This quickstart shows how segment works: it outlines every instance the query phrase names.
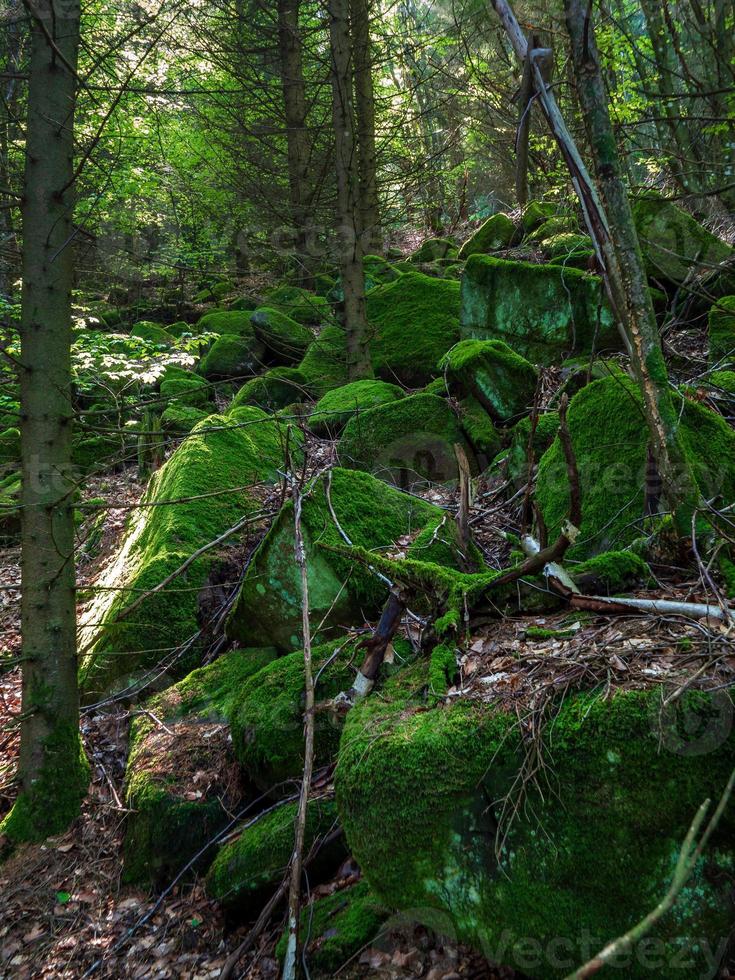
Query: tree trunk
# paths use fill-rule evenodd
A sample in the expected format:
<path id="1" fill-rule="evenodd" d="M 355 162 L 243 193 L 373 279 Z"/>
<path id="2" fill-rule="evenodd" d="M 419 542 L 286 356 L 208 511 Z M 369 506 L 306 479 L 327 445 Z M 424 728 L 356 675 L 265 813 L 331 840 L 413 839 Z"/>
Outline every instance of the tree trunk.
<path id="1" fill-rule="evenodd" d="M 375 132 L 375 108 L 372 69 L 372 47 L 370 33 L 370 0 L 351 0 L 351 11 L 354 52 L 354 82 L 357 129 L 360 213 L 360 230 L 363 247 L 368 253 L 381 252 L 382 246 L 379 212 Z"/>
<path id="2" fill-rule="evenodd" d="M 348 376 L 351 380 L 373 376 L 369 348 L 364 284 L 363 251 L 358 230 L 359 217 L 357 168 L 355 158 L 354 119 L 352 93 L 352 55 L 349 13 L 349 0 L 329 0 L 332 93 L 333 99 L 333 125 L 335 137 L 335 164 L 337 183 L 337 210 L 340 254 L 339 258 L 344 297 L 344 309 L 347 346 Z"/>
<path id="3" fill-rule="evenodd" d="M 80 743 L 76 645 L 74 543 L 71 463 L 72 416 L 70 374 L 72 260 L 73 137 L 80 3 L 70 0 L 52 11 L 47 0 L 34 6 L 30 57 L 23 215 L 23 284 L 21 334 L 22 532 L 22 629 L 23 687 L 20 768 L 20 796 L 0 829 L 11 841 L 38 840 L 63 830 L 78 812 L 88 781 L 88 769 Z"/>
<path id="4" fill-rule="evenodd" d="M 313 286 L 312 258 L 309 247 L 309 216 L 307 174 L 309 163 L 309 151 L 306 127 L 306 101 L 299 19 L 300 0 L 278 0 L 278 38 L 286 130 L 289 194 L 295 234 L 296 258 L 299 267 L 298 278 L 303 286 L 309 288 Z"/>

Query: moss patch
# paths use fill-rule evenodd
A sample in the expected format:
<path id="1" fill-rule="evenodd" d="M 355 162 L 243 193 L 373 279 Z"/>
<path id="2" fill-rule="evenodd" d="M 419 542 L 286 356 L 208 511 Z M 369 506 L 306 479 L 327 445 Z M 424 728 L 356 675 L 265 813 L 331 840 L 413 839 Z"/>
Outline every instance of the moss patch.
<path id="1" fill-rule="evenodd" d="M 330 314 L 329 306 L 325 298 L 300 287 L 286 285 L 282 285 L 267 293 L 267 306 L 279 310 L 300 324 L 316 326 L 323 322 Z"/>
<path id="2" fill-rule="evenodd" d="M 255 335 L 263 344 L 270 355 L 284 363 L 297 363 L 302 359 L 309 345 L 314 339 L 312 331 L 287 315 L 275 309 L 263 307 L 254 311 L 251 316 L 251 322 Z"/>
<path id="3" fill-rule="evenodd" d="M 513 222 L 506 214 L 498 213 L 487 218 L 466 242 L 461 247 L 458 254 L 458 259 L 466 259 L 471 255 L 491 252 L 509 246 L 517 231 Z"/>
<path id="4" fill-rule="evenodd" d="M 336 326 L 324 327 L 316 339 L 312 342 L 299 366 L 300 371 L 304 377 L 311 393 L 317 398 L 334 388 L 348 384 L 347 369 L 347 354 L 344 330 Z"/>
<path id="5" fill-rule="evenodd" d="M 306 398 L 307 380 L 298 368 L 277 367 L 245 383 L 236 394 L 230 406 L 230 411 L 246 405 L 253 405 L 269 411 L 276 411 Z"/>
<path id="6" fill-rule="evenodd" d="M 490 414 L 500 421 L 506 421 L 516 416 L 527 413 L 533 401 L 537 380 L 537 373 L 532 364 L 516 353 L 503 341 L 464 340 L 453 347 L 440 362 L 439 367 L 448 379 L 466 395 L 473 395 Z"/>
<path id="7" fill-rule="evenodd" d="M 361 411 L 398 400 L 404 397 L 404 391 L 397 386 L 385 382 L 373 380 L 363 380 L 354 382 L 329 392 L 320 399 L 309 418 L 309 426 L 315 434 L 326 437 L 337 434 L 342 430 L 351 417 Z"/>
<path id="8" fill-rule="evenodd" d="M 199 363 L 198 372 L 209 380 L 229 380 L 249 376 L 258 372 L 264 364 L 265 348 L 253 335 L 239 334 L 224 334 L 217 339 Z"/>
<path id="9" fill-rule="evenodd" d="M 718 364 L 722 362 L 735 361 L 735 296 L 727 296 L 717 301 L 710 309 L 708 320 L 709 350 L 709 356 L 711 364 Z"/>

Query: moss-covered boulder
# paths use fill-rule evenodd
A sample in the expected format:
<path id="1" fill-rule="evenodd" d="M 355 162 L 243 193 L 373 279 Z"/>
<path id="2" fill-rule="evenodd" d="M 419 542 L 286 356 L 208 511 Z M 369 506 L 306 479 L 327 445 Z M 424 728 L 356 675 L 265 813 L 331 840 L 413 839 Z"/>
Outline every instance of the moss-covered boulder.
<path id="1" fill-rule="evenodd" d="M 241 686 L 235 695 L 231 717 L 233 749 L 237 758 L 255 784 L 265 791 L 280 786 L 279 794 L 284 792 L 285 781 L 297 779 L 303 769 L 304 745 L 304 669 L 303 652 L 299 650 L 281 657 L 265 666 Z M 312 650 L 315 676 L 318 676 L 316 701 L 326 701 L 352 686 L 357 668 L 351 664 L 355 656 L 355 641 L 335 641 Z M 320 711 L 315 718 L 315 763 L 317 767 L 328 764 L 336 754 L 339 743 L 342 718 Z"/>
<path id="2" fill-rule="evenodd" d="M 189 407 L 204 408 L 211 397 L 211 387 L 203 378 L 196 374 L 176 368 L 174 372 L 170 368 L 161 382 L 160 389 L 161 398 L 165 404 L 176 404 Z"/>
<path id="3" fill-rule="evenodd" d="M 531 363 L 515 352 L 501 340 L 465 340 L 454 346 L 440 362 L 439 367 L 449 381 L 465 395 L 473 395 L 494 419 L 505 422 L 528 412 L 532 406 L 537 382 L 537 372 Z"/>
<path id="4" fill-rule="evenodd" d="M 316 326 L 325 321 L 329 316 L 330 311 L 328 301 L 323 297 L 298 286 L 282 285 L 268 292 L 266 298 L 268 307 L 279 310 L 294 320 L 304 325 Z"/>
<path id="5" fill-rule="evenodd" d="M 266 896 L 278 886 L 283 878 L 293 851 L 295 822 L 298 803 L 288 802 L 244 825 L 239 837 L 221 848 L 207 875 L 205 888 L 211 897 L 242 916 L 259 911 Z M 304 848 L 306 854 L 317 839 L 327 836 L 337 825 L 336 807 L 333 800 L 326 798 L 313 798 L 308 803 Z M 324 870 L 334 868 L 344 854 L 344 847 L 339 840 L 321 849 L 317 858 L 309 866 L 310 875 L 317 876 Z"/>
<path id="6" fill-rule="evenodd" d="M 9 464 L 15 464 L 20 461 L 21 442 L 20 430 L 16 427 L 11 427 L 0 432 L 0 476 Z"/>
<path id="7" fill-rule="evenodd" d="M 470 942 L 490 958 L 541 977 L 562 977 L 653 909 L 667 890 L 682 841 L 703 799 L 718 799 L 733 768 L 735 737 L 722 720 L 733 712 L 728 697 L 689 693 L 675 710 L 662 713 L 660 690 L 626 690 L 604 698 L 602 691 L 566 695 L 545 732 L 544 743 L 553 762 L 553 789 L 532 779 L 524 786 L 524 805 L 516 809 L 517 778 L 527 751 L 516 712 L 500 705 L 464 700 L 427 710 L 425 665 L 384 685 L 381 698 L 369 698 L 347 716 L 335 780 L 338 808 L 349 845 L 374 893 L 389 906 L 404 910 L 442 933 Z M 732 926 L 732 911 L 726 899 L 735 852 L 732 842 L 733 816 L 730 810 L 675 909 L 654 932 L 660 958 L 654 963 L 633 957 L 624 965 L 626 978 L 671 977 L 674 963 L 688 957 L 687 975 L 698 975 L 710 950 L 722 955 L 721 942 Z M 533 937 L 533 962 L 529 961 L 528 938 Z M 703 736 L 710 751 L 696 751 Z"/>
<path id="8" fill-rule="evenodd" d="M 165 408 L 160 417 L 160 423 L 163 430 L 168 433 L 182 434 L 191 432 L 194 427 L 208 417 L 208 413 L 200 408 L 174 402 L 170 404 Z"/>
<path id="9" fill-rule="evenodd" d="M 338 971 L 377 938 L 390 913 L 370 889 L 366 881 L 362 880 L 355 885 L 318 899 L 302 910 L 300 935 L 307 938 L 305 953 L 311 974 L 315 977 L 334 977 Z M 289 932 L 285 930 L 276 948 L 276 954 L 281 961 L 285 957 Z"/>
<path id="10" fill-rule="evenodd" d="M 709 354 L 710 363 L 719 365 L 730 361 L 735 362 L 735 296 L 727 296 L 719 300 L 711 307 L 708 318 Z"/>
<path id="11" fill-rule="evenodd" d="M 548 218 L 544 221 L 527 236 L 530 241 L 538 243 L 544 243 L 558 235 L 578 231 L 577 223 L 573 217 L 566 215 L 559 215 Z"/>
<path id="12" fill-rule="evenodd" d="M 483 406 L 475 397 L 470 395 L 459 402 L 459 417 L 460 425 L 465 436 L 478 460 L 478 465 L 482 469 L 491 461 L 500 450 L 502 441 L 501 436 L 492 419 Z"/>
<path id="13" fill-rule="evenodd" d="M 130 335 L 158 346 L 167 347 L 173 346 L 176 342 L 176 338 L 160 324 L 150 321 L 139 321 L 131 327 Z"/>
<path id="14" fill-rule="evenodd" d="M 309 426 L 315 434 L 325 437 L 339 434 L 352 416 L 367 409 L 396 401 L 404 397 L 404 391 L 396 385 L 381 381 L 371 379 L 353 382 L 329 392 L 320 399 L 309 418 Z"/>
<path id="15" fill-rule="evenodd" d="M 516 229 L 514 223 L 506 214 L 498 213 L 487 218 L 465 243 L 461 247 L 458 254 L 458 259 L 465 259 L 474 254 L 485 254 L 506 247 L 510 245 L 516 233 Z"/>
<path id="16" fill-rule="evenodd" d="M 454 448 L 457 443 L 465 449 L 471 466 L 475 464 L 474 455 L 462 432 L 456 416 L 445 399 L 429 394 L 417 394 L 392 403 L 370 409 L 349 420 L 338 445 L 338 454 L 342 465 L 351 468 L 362 469 L 403 486 L 420 479 L 444 483 L 455 478 L 458 472 Z"/>
<path id="17" fill-rule="evenodd" d="M 277 470 L 284 466 L 278 422 L 253 407 L 248 411 L 259 414 L 257 423 L 235 428 L 226 416 L 211 416 L 198 424 L 151 480 L 142 502 L 161 504 L 133 510 L 118 552 L 97 581 L 100 588 L 94 600 L 86 608 L 81 619 L 80 648 L 83 652 L 80 681 L 86 698 L 90 700 L 114 686 L 124 686 L 126 679 L 157 663 L 197 631 L 198 591 L 205 585 L 209 573 L 219 556 L 214 548 L 197 559 L 167 587 L 148 597 L 128 614 L 127 610 L 142 594 L 160 585 L 201 547 L 215 539 L 245 515 L 260 508 L 244 487 L 251 483 L 278 480 Z M 176 665 L 185 673 L 186 663 Z"/>
<path id="18" fill-rule="evenodd" d="M 376 374 L 385 380 L 416 387 L 422 386 L 436 376 L 439 358 L 459 340 L 459 316 L 460 288 L 458 282 L 429 276 L 415 272 L 403 275 L 400 279 L 371 291 L 367 300 L 368 319 L 375 332 L 370 344 L 371 356 Z"/>
<path id="19" fill-rule="evenodd" d="M 0 542 L 7 544 L 13 543 L 20 531 L 20 501 L 21 479 L 20 473 L 12 469 L 8 473 L 8 467 L 3 467 L 0 471 Z"/>
<path id="20" fill-rule="evenodd" d="M 303 503 L 303 528 L 309 579 L 310 619 L 316 640 L 326 640 L 339 624 L 354 624 L 379 611 L 387 596 L 386 586 L 377 576 L 336 551 L 345 547 L 340 528 L 356 546 L 379 551 L 390 547 L 407 534 L 417 534 L 427 523 L 442 513 L 438 508 L 388 486 L 366 473 L 335 469 L 330 477 L 321 478 Z M 250 563 L 240 594 L 227 624 L 228 636 L 247 646 L 273 644 L 285 652 L 301 649 L 301 592 L 299 571 L 294 561 L 293 506 L 287 502 Z"/>
<path id="21" fill-rule="evenodd" d="M 529 477 L 528 465 L 529 459 L 529 442 L 532 446 L 534 465 L 538 463 L 541 457 L 551 444 L 556 436 L 559 428 L 559 412 L 545 412 L 538 416 L 531 441 L 532 421 L 530 415 L 522 419 L 512 428 L 508 449 L 502 455 L 502 461 L 505 465 L 508 477 L 516 488 L 526 484 Z"/>
<path id="22" fill-rule="evenodd" d="M 129 809 L 124 846 L 124 879 L 129 882 L 167 883 L 196 855 L 203 850 L 193 869 L 202 872 L 214 858 L 215 848 L 205 849 L 208 842 L 230 821 L 232 811 L 240 803 L 243 790 L 229 741 L 227 725 L 233 704 L 244 683 L 274 658 L 275 650 L 231 650 L 209 666 L 195 670 L 182 681 L 147 702 L 146 711 L 133 718 L 126 772 L 125 801 Z"/>
<path id="23" fill-rule="evenodd" d="M 262 343 L 271 357 L 283 363 L 291 364 L 300 362 L 314 338 L 313 332 L 302 324 L 276 309 L 263 307 L 251 313 L 251 322 L 255 335 Z"/>
<path id="24" fill-rule="evenodd" d="M 294 403 L 302 401 L 307 395 L 307 380 L 298 368 L 276 367 L 245 383 L 239 390 L 231 403 L 230 410 L 246 405 L 254 405 L 269 411 L 276 411 Z"/>
<path id="25" fill-rule="evenodd" d="M 409 261 L 412 263 L 428 263 L 437 260 L 457 255 L 457 246 L 452 240 L 443 238 L 431 238 L 424 241 L 420 247 L 410 256 Z"/>
<path id="26" fill-rule="evenodd" d="M 346 340 L 344 330 L 335 325 L 324 328 L 310 345 L 298 368 L 306 380 L 307 386 L 314 397 L 319 398 L 330 390 L 348 384 Z"/>
<path id="27" fill-rule="evenodd" d="M 591 238 L 587 235 L 571 232 L 556 234 L 543 242 L 543 249 L 551 264 L 563 265 L 581 269 L 589 268 L 595 254 Z"/>
<path id="28" fill-rule="evenodd" d="M 649 277 L 662 279 L 674 284 L 679 284 L 698 272 L 710 273 L 712 267 L 731 259 L 735 254 L 732 248 L 701 225 L 689 214 L 672 202 L 659 197 L 647 196 L 636 201 L 633 207 L 633 214 Z"/>
<path id="29" fill-rule="evenodd" d="M 564 353 L 585 352 L 603 348 L 619 349 L 621 342 L 606 300 L 601 279 L 573 268 L 501 259 L 495 257 L 474 255 L 467 262 L 461 288 L 461 333 L 463 338 L 504 340 L 517 352 L 538 363 L 556 363 Z"/>
<path id="30" fill-rule="evenodd" d="M 568 422 L 580 480 L 582 523 L 580 536 L 568 553 L 569 557 L 584 557 L 603 551 L 625 547 L 641 534 L 644 511 L 648 434 L 640 393 L 634 382 L 621 374 L 592 382 L 580 390 L 569 403 Z M 735 432 L 721 416 L 695 401 L 681 400 L 681 438 L 703 498 L 728 503 L 735 501 Z M 536 491 L 536 499 L 551 539 L 555 538 L 569 514 L 569 486 L 563 451 L 557 437 L 540 461 Z"/>
<path id="31" fill-rule="evenodd" d="M 224 334 L 217 339 L 199 363 L 198 372 L 209 381 L 232 380 L 257 374 L 264 366 L 266 353 L 264 345 L 252 335 L 240 334 Z"/>
<path id="32" fill-rule="evenodd" d="M 250 322 L 250 311 L 232 310 L 216 310 L 202 316 L 196 326 L 197 332 L 201 333 L 208 332 L 220 334 L 241 335 L 248 337 L 254 336 Z"/>
<path id="33" fill-rule="evenodd" d="M 526 206 L 523 211 L 521 219 L 521 226 L 525 235 L 527 235 L 549 218 L 553 217 L 558 207 L 553 202 L 545 202 L 531 201 Z"/>

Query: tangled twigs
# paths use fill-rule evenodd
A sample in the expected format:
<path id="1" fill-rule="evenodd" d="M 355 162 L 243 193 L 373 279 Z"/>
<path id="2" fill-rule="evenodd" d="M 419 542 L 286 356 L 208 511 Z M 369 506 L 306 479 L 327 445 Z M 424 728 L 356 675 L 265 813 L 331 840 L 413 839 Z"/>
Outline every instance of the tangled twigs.
<path id="1" fill-rule="evenodd" d="M 735 769 L 733 771 L 716 808 L 698 842 L 697 837 L 710 805 L 709 799 L 703 802 L 693 820 L 683 844 L 680 853 L 671 883 L 664 897 L 654 909 L 626 933 L 608 944 L 594 957 L 567 977 L 566 980 L 586 980 L 597 973 L 604 966 L 628 951 L 649 932 L 654 925 L 673 907 L 696 865 L 729 800 L 735 781 Z"/>

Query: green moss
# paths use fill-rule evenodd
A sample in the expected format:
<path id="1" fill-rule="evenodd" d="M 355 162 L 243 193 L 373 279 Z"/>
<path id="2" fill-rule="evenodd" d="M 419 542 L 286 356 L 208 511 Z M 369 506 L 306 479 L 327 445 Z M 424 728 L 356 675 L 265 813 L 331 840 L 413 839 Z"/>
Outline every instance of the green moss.
<path id="1" fill-rule="evenodd" d="M 617 375 L 588 384 L 571 400 L 568 414 L 569 426 L 580 479 L 583 518 L 580 537 L 567 556 L 581 558 L 603 551 L 624 548 L 639 536 L 643 515 L 648 436 L 639 390 L 631 379 Z M 700 491 L 706 499 L 735 500 L 735 433 L 720 416 L 697 403 L 684 401 L 680 407 L 682 414 L 680 432 L 683 446 Z M 551 540 L 557 534 L 569 511 L 569 487 L 564 457 L 558 437 L 540 460 L 536 496 Z"/>
<path id="2" fill-rule="evenodd" d="M 390 404 L 370 409 L 355 416 L 348 422 L 338 446 L 338 453 L 342 466 L 370 471 L 384 478 L 403 484 L 422 477 L 440 483 L 456 478 L 457 468 L 454 446 L 460 443 L 465 449 L 471 466 L 475 465 L 474 455 L 461 432 L 457 419 L 445 400 L 433 395 L 417 394 Z"/>
<path id="3" fill-rule="evenodd" d="M 441 643 L 436 645 L 431 652 L 428 671 L 429 691 L 430 695 L 437 697 L 442 697 L 453 683 L 458 671 L 455 649 L 452 644 Z"/>
<path id="4" fill-rule="evenodd" d="M 649 277 L 665 279 L 677 285 L 697 271 L 708 271 L 712 266 L 724 262 L 734 254 L 731 247 L 708 231 L 686 212 L 672 202 L 659 197 L 647 196 L 634 203 L 633 214 Z"/>
<path id="5" fill-rule="evenodd" d="M 218 731 L 228 721 L 230 712 L 244 683 L 276 656 L 274 649 L 230 651 L 207 667 L 195 670 L 180 682 L 147 702 L 146 709 L 149 713 L 133 719 L 126 775 L 126 804 L 131 812 L 127 822 L 124 849 L 124 881 L 166 883 L 228 823 L 240 799 L 225 772 L 217 743 Z M 214 848 L 204 851 L 195 866 L 198 871 L 205 869 L 214 855 Z M 196 783 L 197 773 L 207 773 L 207 783 Z M 176 725 L 173 737 L 165 728 Z"/>
<path id="6" fill-rule="evenodd" d="M 0 841 L 4 836 L 11 845 L 27 842 L 39 842 L 52 835 L 62 833 L 78 814 L 89 783 L 90 771 L 76 724 L 58 719 L 50 707 L 37 699 L 36 709 L 47 716 L 48 731 L 38 748 L 38 754 L 42 760 L 40 769 L 31 786 L 22 789 L 11 810 L 0 823 Z"/>
<path id="7" fill-rule="evenodd" d="M 381 699 L 372 698 L 354 708 L 347 718 L 335 780 L 338 807 L 349 845 L 373 891 L 388 905 L 409 911 L 424 923 L 480 947 L 488 957 L 542 977 L 563 977 L 587 956 L 579 945 L 585 935 L 592 950 L 621 934 L 653 908 L 667 888 L 679 848 L 694 813 L 705 798 L 718 798 L 732 768 L 732 735 L 707 754 L 676 752 L 677 734 L 670 716 L 660 730 L 660 696 L 657 691 L 624 691 L 606 699 L 596 694 L 566 694 L 545 737 L 553 767 L 553 788 L 527 784 L 525 802 L 508 831 L 498 858 L 495 849 L 503 801 L 510 791 L 524 756 L 515 711 L 464 701 L 426 711 L 419 668 L 411 684 L 407 671 L 383 688 Z M 721 829 L 722 850 L 711 853 L 687 887 L 677 911 L 657 930 L 668 959 L 653 975 L 636 960 L 626 968 L 626 977 L 665 976 L 679 946 L 701 963 L 701 940 L 717 943 L 727 932 L 730 912 L 722 902 L 734 856 L 728 838 L 731 814 Z M 686 695 L 682 725 L 711 725 L 718 715 L 708 695 Z M 529 936 L 538 942 L 538 962 L 523 962 Z M 553 960 L 555 946 L 566 954 Z"/>
<path id="8" fill-rule="evenodd" d="M 227 907 L 236 909 L 241 914 L 258 909 L 262 904 L 264 896 L 281 882 L 293 850 L 297 802 L 283 804 L 243 828 L 239 838 L 221 848 L 207 875 L 206 888 L 210 896 Z M 311 799 L 308 805 L 305 832 L 305 852 L 308 852 L 316 838 L 326 834 L 335 827 L 337 820 L 335 804 L 331 799 Z M 310 873 L 318 876 L 319 870 L 334 863 L 343 852 L 340 844 L 322 849 L 318 858 L 310 867 Z"/>
<path id="9" fill-rule="evenodd" d="M 379 286 L 395 280 L 402 274 L 396 268 L 385 259 L 376 255 L 367 255 L 362 258 L 365 278 L 365 291 L 367 292 Z M 330 303 L 342 303 L 344 299 L 344 292 L 341 280 L 337 280 L 326 293 Z"/>
<path id="10" fill-rule="evenodd" d="M 512 429 L 509 448 L 505 458 L 507 467 L 508 476 L 516 487 L 523 485 L 528 481 L 528 449 L 532 426 L 532 419 L 528 416 L 519 421 Z M 532 444 L 535 463 L 537 463 L 556 437 L 559 426 L 559 412 L 546 412 L 538 416 Z"/>
<path id="11" fill-rule="evenodd" d="M 281 285 L 267 294 L 267 306 L 281 311 L 293 320 L 305 325 L 318 325 L 328 318 L 330 313 L 329 306 L 325 298 L 300 287 L 295 286 Z"/>
<path id="12" fill-rule="evenodd" d="M 21 480 L 20 473 L 13 471 L 5 474 L 4 469 L 0 471 L 0 540 L 6 543 L 11 542 L 20 531 L 20 498 Z"/>
<path id="13" fill-rule="evenodd" d="M 580 234 L 573 232 L 566 232 L 551 237 L 545 240 L 543 244 L 544 251 L 551 263 L 565 265 L 583 269 L 588 267 L 595 254 L 591 238 L 587 235 Z"/>
<path id="14" fill-rule="evenodd" d="M 347 384 L 347 354 L 344 330 L 337 326 L 326 326 L 310 345 L 299 367 L 313 396 L 318 398 L 330 390 Z"/>
<path id="15" fill-rule="evenodd" d="M 251 316 L 251 321 L 256 337 L 262 342 L 269 353 L 285 363 L 295 363 L 301 361 L 314 337 L 312 331 L 292 318 L 276 309 L 263 307 L 254 311 Z"/>
<path id="16" fill-rule="evenodd" d="M 152 478 L 143 502 L 184 501 L 176 504 L 144 507 L 134 511 L 118 552 L 98 581 L 103 588 L 82 616 L 80 646 L 90 648 L 82 663 L 81 682 L 87 697 L 93 697 L 140 670 L 158 663 L 164 655 L 196 632 L 198 594 L 219 554 L 215 548 L 195 561 L 166 588 L 145 600 L 129 617 L 115 620 L 142 592 L 154 588 L 202 546 L 215 539 L 239 519 L 260 507 L 243 487 L 263 480 L 276 482 L 278 468 L 283 466 L 280 429 L 272 418 L 252 408 L 251 424 L 233 429 L 231 419 L 214 415 L 201 422 Z"/>
<path id="17" fill-rule="evenodd" d="M 230 406 L 230 411 L 245 405 L 255 405 L 269 411 L 276 411 L 301 400 L 306 396 L 306 378 L 298 368 L 279 367 L 271 369 L 265 373 L 245 383 L 236 394 Z"/>
<path id="18" fill-rule="evenodd" d="M 501 421 L 506 421 L 518 415 L 527 413 L 533 401 L 537 380 L 537 373 L 534 367 L 502 341 L 494 340 L 464 340 L 453 347 L 439 363 L 440 370 L 463 394 L 474 396 L 491 415 Z"/>
<path id="19" fill-rule="evenodd" d="M 202 408 L 208 403 L 211 390 L 206 381 L 192 372 L 182 372 L 181 376 L 164 377 L 159 388 L 162 399 L 170 400 L 179 405 L 190 407 Z"/>
<path id="20" fill-rule="evenodd" d="M 709 350 L 709 359 L 712 364 L 726 363 L 730 361 L 735 361 L 735 296 L 727 296 L 717 301 L 710 309 L 708 320 Z"/>
<path id="21" fill-rule="evenodd" d="M 257 373 L 264 365 L 265 350 L 262 344 L 254 336 L 227 334 L 223 334 L 214 343 L 202 359 L 198 367 L 199 373 L 209 380 L 235 379 Z"/>
<path id="22" fill-rule="evenodd" d="M 522 228 L 525 234 L 529 233 L 555 214 L 556 210 L 556 205 L 550 202 L 546 202 L 530 201 L 524 210 L 521 221 Z"/>
<path id="23" fill-rule="evenodd" d="M 297 651 L 272 661 L 242 685 L 235 698 L 231 718 L 232 739 L 235 755 L 255 784 L 265 790 L 297 778 L 303 769 L 304 735 L 303 703 L 304 693 L 304 675 L 303 652 Z M 351 666 L 355 643 L 333 643 L 313 649 L 314 674 L 318 676 L 317 701 L 326 701 L 352 686 L 356 670 Z M 342 718 L 320 711 L 315 718 L 315 763 L 317 767 L 328 764 L 334 758 L 339 742 Z"/>
<path id="24" fill-rule="evenodd" d="M 326 437 L 339 433 L 353 415 L 370 408 L 393 402 L 405 396 L 403 390 L 397 386 L 385 382 L 373 380 L 364 380 L 354 382 L 330 391 L 320 399 L 309 418 L 309 426 L 315 434 Z"/>
<path id="25" fill-rule="evenodd" d="M 577 223 L 573 217 L 560 215 L 550 217 L 545 220 L 531 232 L 527 236 L 528 240 L 538 243 L 544 243 L 558 235 L 577 232 L 578 228 Z"/>
<path id="26" fill-rule="evenodd" d="M 327 497 L 327 486 L 333 510 L 342 529 L 356 545 L 375 551 L 391 547 L 402 537 L 422 528 L 442 514 L 438 508 L 394 489 L 365 473 L 334 469 L 329 483 L 327 478 L 320 479 L 303 504 L 303 527 L 307 559 L 310 600 L 310 618 L 315 639 L 328 637 L 337 624 L 354 623 L 378 612 L 387 598 L 387 588 L 377 577 L 348 557 L 327 549 L 344 543 L 330 512 Z M 239 642 L 249 645 L 274 643 L 282 652 L 301 648 L 301 593 L 299 572 L 293 558 L 293 509 L 288 503 L 281 511 L 252 561 L 236 604 L 227 625 L 228 634 Z"/>
<path id="27" fill-rule="evenodd" d="M 409 261 L 412 263 L 428 263 L 438 259 L 449 257 L 457 254 L 457 249 L 456 245 L 452 240 L 443 238 L 431 238 L 424 241 L 420 247 L 410 257 Z"/>
<path id="28" fill-rule="evenodd" d="M 516 231 L 513 221 L 505 214 L 499 213 L 488 217 L 461 247 L 458 254 L 458 259 L 465 259 L 474 254 L 491 252 L 508 246 L 514 238 Z"/>
<path id="29" fill-rule="evenodd" d="M 0 467 L 10 464 L 16 463 L 20 461 L 20 429 L 12 427 L 0 432 Z"/>
<path id="30" fill-rule="evenodd" d="M 370 346 L 375 373 L 386 380 L 416 387 L 427 383 L 436 375 L 439 358 L 459 340 L 459 283 L 449 280 L 435 278 L 416 272 L 399 277 L 396 281 L 372 290 L 367 300 L 368 319 L 374 331 Z"/>
<path id="31" fill-rule="evenodd" d="M 647 581 L 650 577 L 650 571 L 645 561 L 638 555 L 630 551 L 610 551 L 593 557 L 584 562 L 570 567 L 574 579 L 578 582 L 584 578 L 594 581 L 597 588 L 610 594 L 619 594 L 627 590 L 637 583 Z"/>
<path id="32" fill-rule="evenodd" d="M 735 396 L 735 371 L 726 370 L 728 371 L 715 371 L 710 374 L 708 378 L 708 384 L 717 388 L 728 395 Z"/>
<path id="33" fill-rule="evenodd" d="M 463 337 L 485 340 L 505 339 L 516 352 L 540 363 L 556 363 L 562 353 L 607 348 L 619 348 L 621 342 L 608 306 L 600 278 L 573 268 L 505 260 L 490 256 L 474 255 L 468 260 L 462 282 L 461 305 L 461 332 Z"/>
<path id="34" fill-rule="evenodd" d="M 150 342 L 157 345 L 168 347 L 175 344 L 176 338 L 160 324 L 149 321 L 140 321 L 131 328 L 130 335 Z"/>
<path id="35" fill-rule="evenodd" d="M 253 334 L 249 311 L 221 310 L 216 310 L 202 316 L 197 324 L 197 332 L 210 332 L 222 335 L 239 335 L 252 338 Z"/>
<path id="36" fill-rule="evenodd" d="M 161 415 L 161 426 L 164 431 L 175 433 L 189 433 L 195 426 L 208 417 L 208 413 L 199 408 L 173 403 L 166 408 Z"/>
<path id="37" fill-rule="evenodd" d="M 525 629 L 525 635 L 526 639 L 537 640 L 543 641 L 549 639 L 567 639 L 574 636 L 575 631 L 571 629 L 560 629 L 560 630 L 530 626 Z"/>
<path id="38" fill-rule="evenodd" d="M 479 458 L 483 456 L 485 461 L 492 459 L 500 449 L 501 441 L 500 435 L 491 418 L 476 398 L 470 396 L 460 401 L 460 424 L 463 432 L 472 448 Z M 481 468 L 484 462 L 480 460 Z"/>
<path id="39" fill-rule="evenodd" d="M 484 560 L 478 548 L 471 541 L 467 554 L 461 545 L 457 524 L 452 515 L 445 513 L 436 515 L 413 540 L 406 553 L 409 559 L 436 564 L 447 568 L 459 570 L 478 569 L 484 567 Z"/>
<path id="40" fill-rule="evenodd" d="M 304 941 L 308 938 L 305 953 L 312 976 L 333 976 L 345 964 L 370 944 L 378 935 L 389 913 L 363 880 L 348 889 L 343 889 L 323 898 L 319 898 L 302 910 L 301 917 L 300 935 Z M 281 961 L 285 957 L 288 935 L 287 929 L 277 944 L 276 955 Z"/>

